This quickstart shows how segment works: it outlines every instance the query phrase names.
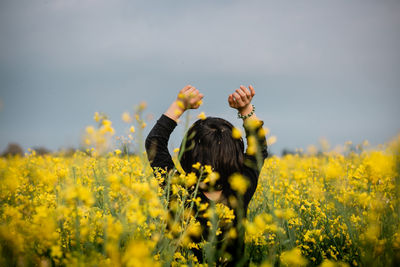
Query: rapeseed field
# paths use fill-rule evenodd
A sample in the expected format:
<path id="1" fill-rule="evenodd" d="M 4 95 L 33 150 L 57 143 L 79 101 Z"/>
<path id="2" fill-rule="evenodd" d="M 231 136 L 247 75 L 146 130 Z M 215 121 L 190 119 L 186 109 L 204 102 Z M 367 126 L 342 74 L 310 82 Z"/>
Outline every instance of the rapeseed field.
<path id="1" fill-rule="evenodd" d="M 0 157 L 0 266 L 197 266 L 198 262 L 192 251 L 197 249 L 204 251 L 206 260 L 217 253 L 213 239 L 193 242 L 201 234 L 202 228 L 192 211 L 194 206 L 208 215 L 210 232 L 214 235 L 221 234 L 220 228 L 234 220 L 233 211 L 223 204 L 217 204 L 210 207 L 201 203 L 197 195 L 199 180 L 194 174 L 170 175 L 166 182 L 160 175 L 155 177 L 143 152 L 134 154 L 126 153 L 130 143 L 136 141 L 137 151 L 143 151 L 142 130 L 146 125 L 140 114 L 143 105 L 134 116 L 124 113 L 122 120 L 131 125 L 126 137 L 119 137 L 121 148 L 111 151 L 107 150 L 115 133 L 110 120 L 103 114 L 95 113 L 96 126 L 88 126 L 82 142 L 89 147 L 86 151 L 77 151 L 72 156 L 59 153 L 38 156 L 33 149 L 23 157 Z M 374 148 L 365 145 L 354 146 L 347 144 L 341 152 L 311 149 L 307 152 L 287 155 L 282 157 L 272 156 L 265 161 L 256 192 L 250 203 L 247 220 L 243 222 L 245 229 L 246 257 L 253 266 L 393 266 L 400 262 L 400 205 L 399 201 L 400 185 L 399 169 L 400 165 L 400 135 L 391 142 Z M 217 175 L 207 166 L 196 166 L 203 169 L 209 182 Z M 241 177 L 236 177 L 231 184 L 239 190 L 247 185 Z M 174 209 L 176 216 L 172 219 L 168 209 Z M 160 183 L 167 183 L 169 190 L 163 190 Z M 192 194 L 187 189 L 192 186 L 196 188 Z M 168 204 L 173 194 L 175 202 Z M 227 234 L 235 237 L 235 230 Z"/>

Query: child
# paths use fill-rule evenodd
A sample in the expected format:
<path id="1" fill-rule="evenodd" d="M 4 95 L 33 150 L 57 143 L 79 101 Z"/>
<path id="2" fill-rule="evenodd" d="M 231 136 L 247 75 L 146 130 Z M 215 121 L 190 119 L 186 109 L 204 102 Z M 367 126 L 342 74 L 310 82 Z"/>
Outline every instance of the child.
<path id="1" fill-rule="evenodd" d="M 214 259 L 218 265 L 226 265 L 243 264 L 244 248 L 244 232 L 241 222 L 246 215 L 248 205 L 256 189 L 259 175 L 264 159 L 268 156 L 265 135 L 262 127 L 263 123 L 259 120 L 254 112 L 254 106 L 250 104 L 255 94 L 253 86 L 246 87 L 242 86 L 229 96 L 228 101 L 230 107 L 238 110 L 238 117 L 242 119 L 248 143 L 248 148 L 245 154 L 243 139 L 233 132 L 233 125 L 224 119 L 209 117 L 204 120 L 200 119 L 193 124 L 188 131 L 186 140 L 181 145 L 182 152 L 180 162 L 183 170 L 187 173 L 193 172 L 199 174 L 196 164 L 200 162 L 201 166 L 208 165 L 220 176 L 213 186 L 202 185 L 198 195 L 201 199 L 201 203 L 222 203 L 234 210 L 235 219 L 230 227 L 234 227 L 236 233 L 228 238 L 226 233 L 219 234 L 219 244 L 217 248 L 224 251 Z M 203 96 L 195 87 L 187 85 L 179 93 L 177 98 L 160 118 L 154 126 L 146 139 L 146 150 L 151 165 L 154 170 L 163 169 L 168 172 L 176 168 L 168 151 L 168 143 L 170 135 L 177 125 L 178 120 L 187 109 L 196 109 L 200 106 Z M 243 180 L 242 189 L 231 185 L 232 177 L 240 173 Z M 207 239 L 209 233 L 206 220 L 198 215 L 198 220 L 204 228 L 202 238 Z M 200 262 L 204 261 L 202 252 L 194 250 L 195 254 Z M 228 227 L 222 231 L 230 231 Z"/>

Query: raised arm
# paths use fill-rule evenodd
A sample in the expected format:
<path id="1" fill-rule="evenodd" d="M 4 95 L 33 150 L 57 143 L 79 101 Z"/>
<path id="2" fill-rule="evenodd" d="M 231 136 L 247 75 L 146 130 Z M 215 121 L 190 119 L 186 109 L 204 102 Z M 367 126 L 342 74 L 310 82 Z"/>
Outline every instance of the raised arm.
<path id="1" fill-rule="evenodd" d="M 238 117 L 243 119 L 243 125 L 246 132 L 246 137 L 248 145 L 246 156 L 254 159 L 258 158 L 259 164 L 257 164 L 257 169 L 260 170 L 262 166 L 263 160 L 268 156 L 267 151 L 267 146 L 264 129 L 262 128 L 263 122 L 256 115 L 254 107 L 251 103 L 252 100 L 255 95 L 255 90 L 251 85 L 247 88 L 244 86 L 242 86 L 233 93 L 229 95 L 228 100 L 230 106 L 238 111 Z"/>
<path id="2" fill-rule="evenodd" d="M 184 112 L 189 109 L 196 109 L 202 104 L 203 94 L 200 93 L 199 90 L 194 87 L 190 85 L 187 85 L 180 91 L 176 99 L 170 106 L 166 112 L 163 114 L 165 115 L 173 120 L 177 122 Z"/>
<path id="3" fill-rule="evenodd" d="M 250 184 L 244 196 L 245 203 L 248 203 L 256 190 L 259 175 L 265 159 L 268 155 L 267 148 L 267 144 L 265 135 L 265 131 L 263 128 L 263 122 L 256 116 L 254 106 L 251 102 L 255 94 L 254 88 L 251 85 L 247 88 L 242 86 L 233 93 L 229 95 L 228 100 L 230 106 L 238 111 L 238 117 L 243 119 L 243 125 L 246 133 L 247 145 L 247 150 L 245 154 L 244 169 L 244 175 L 250 180 Z"/>
<path id="4" fill-rule="evenodd" d="M 145 145 L 148 158 L 153 169 L 157 169 L 159 168 L 168 171 L 174 168 L 174 164 L 168 150 L 168 142 L 171 134 L 177 125 L 178 120 L 187 109 L 192 109 L 197 108 L 201 105 L 201 101 L 203 97 L 195 87 L 188 85 L 187 84 L 179 93 L 177 97 L 163 115 L 159 119 L 146 138 Z"/>

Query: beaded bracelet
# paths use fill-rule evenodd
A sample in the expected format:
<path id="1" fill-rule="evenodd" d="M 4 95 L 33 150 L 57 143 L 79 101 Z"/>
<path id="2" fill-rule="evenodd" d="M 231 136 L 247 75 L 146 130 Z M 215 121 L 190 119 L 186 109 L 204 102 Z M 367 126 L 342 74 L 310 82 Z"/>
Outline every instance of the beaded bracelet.
<path id="1" fill-rule="evenodd" d="M 252 110 L 249 114 L 245 115 L 241 115 L 239 111 L 238 114 L 238 118 L 245 120 L 246 119 L 250 117 L 254 114 L 255 110 L 255 106 L 253 104 L 252 106 Z"/>

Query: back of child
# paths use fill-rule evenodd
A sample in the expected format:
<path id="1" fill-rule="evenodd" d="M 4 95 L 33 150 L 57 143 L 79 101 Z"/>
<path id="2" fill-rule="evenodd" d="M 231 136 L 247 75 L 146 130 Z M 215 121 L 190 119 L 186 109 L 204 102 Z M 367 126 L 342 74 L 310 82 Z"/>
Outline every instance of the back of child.
<path id="1" fill-rule="evenodd" d="M 244 151 L 244 143 L 239 131 L 229 122 L 220 118 L 210 117 L 196 121 L 189 129 L 181 145 L 180 165 L 186 174 L 193 173 L 197 175 L 200 180 L 197 189 L 194 184 L 187 190 L 192 191 L 196 189 L 197 195 L 201 200 L 203 206 L 222 208 L 226 207 L 233 211 L 234 219 L 228 223 L 221 223 L 219 231 L 210 231 L 210 224 L 206 209 L 200 210 L 198 206 L 194 206 L 194 212 L 203 229 L 201 236 L 193 237 L 193 242 L 199 242 L 203 240 L 215 240 L 217 253 L 213 261 L 218 265 L 246 265 L 244 254 L 244 232 L 243 221 L 246 217 L 248 205 L 256 189 L 259 176 L 264 159 L 268 156 L 267 147 L 263 126 L 263 122 L 256 117 L 254 105 L 251 105 L 251 101 L 255 94 L 254 88 L 242 86 L 228 97 L 229 106 L 238 111 L 238 117 L 242 119 L 247 141 L 247 152 Z M 151 166 L 155 171 L 164 170 L 164 177 L 168 178 L 166 174 L 176 169 L 168 150 L 169 137 L 177 125 L 178 120 L 187 109 L 197 109 L 201 104 L 203 96 L 196 88 L 189 85 L 180 90 L 177 98 L 159 119 L 146 138 L 146 149 Z M 203 251 L 197 248 L 192 250 L 200 263 L 205 261 Z"/>

